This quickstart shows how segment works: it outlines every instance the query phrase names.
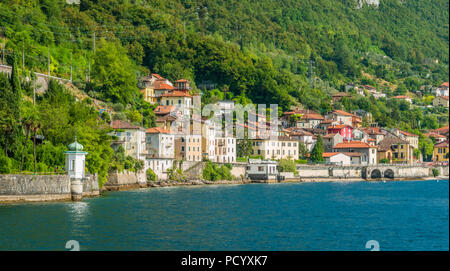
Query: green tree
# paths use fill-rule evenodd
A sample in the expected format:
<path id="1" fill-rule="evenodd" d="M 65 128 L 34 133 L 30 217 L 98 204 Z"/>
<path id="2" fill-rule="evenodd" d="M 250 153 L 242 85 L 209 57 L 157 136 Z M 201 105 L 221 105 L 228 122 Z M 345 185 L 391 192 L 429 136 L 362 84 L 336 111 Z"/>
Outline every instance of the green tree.
<path id="1" fill-rule="evenodd" d="M 94 62 L 92 72 L 92 78 L 98 92 L 102 93 L 104 98 L 109 101 L 115 102 L 119 102 L 123 104 L 127 104 L 134 101 L 139 95 L 137 87 L 137 81 L 135 73 L 133 72 L 134 68 L 133 64 L 129 59 L 123 47 L 117 42 L 108 42 L 104 40 L 100 40 L 94 58 Z"/>
<path id="2" fill-rule="evenodd" d="M 311 152 L 310 159 L 311 161 L 316 162 L 320 162 L 324 161 L 323 154 L 324 148 L 322 139 L 323 138 L 319 135 L 318 134 L 317 141 Z"/>

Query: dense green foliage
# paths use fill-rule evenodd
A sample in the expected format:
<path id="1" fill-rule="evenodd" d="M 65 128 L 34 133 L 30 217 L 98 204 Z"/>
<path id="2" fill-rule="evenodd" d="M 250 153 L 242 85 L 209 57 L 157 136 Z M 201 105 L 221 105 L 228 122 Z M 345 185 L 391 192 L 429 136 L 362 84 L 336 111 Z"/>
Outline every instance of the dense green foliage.
<path id="1" fill-rule="evenodd" d="M 36 104 L 32 103 L 32 98 L 24 95 L 19 107 L 19 113 L 11 113 L 11 108 L 15 108 L 16 104 L 22 99 L 18 99 L 13 94 L 13 78 L 7 78 L 3 72 L 0 76 L 0 83 L 2 90 L 0 97 L 0 104 L 9 104 L 0 110 L 5 116 L 1 118 L 2 136 L 0 137 L 2 160 L 8 163 L 2 171 L 11 173 L 23 171 L 44 172 L 59 172 L 64 166 L 64 153 L 67 149 L 67 145 L 73 142 L 75 134 L 87 153 L 86 162 L 86 168 L 88 172 L 99 174 L 100 185 L 105 182 L 109 170 L 113 152 L 110 146 L 112 137 L 107 134 L 110 130 L 98 116 L 98 112 L 84 101 L 78 101 L 61 85 L 55 81 L 50 81 L 48 90 L 42 95 L 36 95 Z M 27 82 L 20 82 L 26 93 Z M 38 140 L 39 135 L 44 140 Z M 14 117 L 20 115 L 20 119 Z"/>
<path id="2" fill-rule="evenodd" d="M 12 61 L 9 52 L 21 52 L 22 46 L 26 53 L 25 67 L 36 71 L 47 72 L 47 57 L 50 52 L 50 73 L 69 78 L 71 62 L 75 81 L 91 80 L 84 90 L 103 99 L 114 102 L 140 104 L 135 86 L 136 76 L 150 71 L 159 73 L 171 80 L 182 78 L 191 79 L 197 86 L 208 81 L 221 90 L 228 91 L 229 97 L 241 102 L 276 103 L 285 108 L 299 101 L 309 108 L 325 111 L 331 108 L 329 96 L 331 90 L 340 88 L 348 81 L 366 82 L 371 79 L 363 75 L 362 71 L 399 86 L 398 91 L 414 90 L 418 83 L 436 85 L 448 80 L 448 0 L 418 0 L 412 1 L 382 0 L 378 8 L 366 5 L 358 10 L 356 0 L 250 1 L 178 0 L 131 1 L 117 0 L 101 1 L 81 0 L 79 5 L 67 3 L 63 0 L 52 1 L 44 0 L 6 0 L 0 3 L 0 34 L 4 36 L 8 63 Z M 310 76 L 319 78 L 317 84 L 309 81 Z M 313 70 L 309 65 L 310 60 L 314 61 Z"/>
<path id="3" fill-rule="evenodd" d="M 291 172 L 295 174 L 296 176 L 298 173 L 298 171 L 296 169 L 296 163 L 294 160 L 286 159 L 282 159 L 280 160 L 279 161 L 278 168 L 279 172 Z"/>
<path id="4" fill-rule="evenodd" d="M 157 176 L 154 171 L 150 168 L 149 167 L 146 171 L 146 175 L 147 181 L 152 182 L 153 182 L 157 180 Z"/>
<path id="5" fill-rule="evenodd" d="M 210 181 L 225 180 L 232 180 L 233 176 L 231 174 L 231 165 L 226 164 L 226 165 L 219 166 L 215 163 L 210 162 L 212 161 L 207 161 L 204 168 L 202 172 L 202 175 L 203 179 Z"/>
<path id="6" fill-rule="evenodd" d="M 324 161 L 323 154 L 324 150 L 323 141 L 321 135 L 318 135 L 317 137 L 317 141 L 313 148 L 311 152 L 310 159 L 313 162 L 320 162 Z"/>

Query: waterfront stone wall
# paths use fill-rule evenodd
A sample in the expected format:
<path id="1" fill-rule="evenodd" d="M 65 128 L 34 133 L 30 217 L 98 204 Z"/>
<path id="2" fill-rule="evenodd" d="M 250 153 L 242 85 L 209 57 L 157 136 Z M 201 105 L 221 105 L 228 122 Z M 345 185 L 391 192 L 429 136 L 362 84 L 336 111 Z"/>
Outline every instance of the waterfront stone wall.
<path id="1" fill-rule="evenodd" d="M 444 177 L 449 177 L 449 166 L 437 166 L 439 167 L 435 167 L 439 172 L 439 176 Z"/>
<path id="2" fill-rule="evenodd" d="M 297 166 L 297 170 L 299 173 L 299 178 L 328 178 L 330 177 L 329 168 L 330 167 L 324 166 Z"/>
<path id="3" fill-rule="evenodd" d="M 131 172 L 126 172 L 120 173 L 116 172 L 113 172 L 109 173 L 107 182 L 103 185 L 106 190 L 114 190 L 124 188 L 145 187 L 147 182 L 146 180 L 146 176 L 144 172 L 139 173 Z"/>
<path id="4" fill-rule="evenodd" d="M 82 179 L 83 191 L 83 196 L 89 197 L 92 196 L 96 196 L 100 194 L 99 187 L 98 179 L 98 175 L 96 174 L 92 174 L 94 175 L 91 175 Z"/>
<path id="5" fill-rule="evenodd" d="M 17 202 L 42 201 L 71 200 L 73 192 L 71 186 L 75 180 L 70 179 L 69 175 L 0 175 L 0 202 Z M 98 175 L 94 175 L 88 176 L 80 180 L 82 187 L 82 196 L 94 196 L 99 195 Z"/>

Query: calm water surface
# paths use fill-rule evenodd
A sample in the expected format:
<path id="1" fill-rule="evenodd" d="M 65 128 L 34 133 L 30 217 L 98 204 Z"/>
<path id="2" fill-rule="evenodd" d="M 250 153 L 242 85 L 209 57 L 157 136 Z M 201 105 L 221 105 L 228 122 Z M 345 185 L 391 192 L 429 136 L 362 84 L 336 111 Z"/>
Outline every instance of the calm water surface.
<path id="1" fill-rule="evenodd" d="M 368 240 L 378 240 L 381 250 L 449 250 L 449 181 L 411 181 L 407 182 L 387 182 L 264 184 L 155 188 L 121 192 L 109 192 L 103 197 L 86 199 L 77 203 L 44 203 L 0 205 L 0 250 L 65 250 L 66 241 L 73 239 L 79 241 L 82 250 L 366 250 L 365 245 Z"/>

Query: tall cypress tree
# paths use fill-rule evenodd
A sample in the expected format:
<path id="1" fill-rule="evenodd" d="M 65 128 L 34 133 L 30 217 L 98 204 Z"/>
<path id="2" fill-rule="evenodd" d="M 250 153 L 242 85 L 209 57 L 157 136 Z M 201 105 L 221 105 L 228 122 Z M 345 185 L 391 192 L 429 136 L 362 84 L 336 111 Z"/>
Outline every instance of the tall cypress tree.
<path id="1" fill-rule="evenodd" d="M 316 162 L 320 162 L 324 161 L 323 154 L 324 148 L 322 138 L 319 134 L 317 140 L 317 141 L 312 151 L 311 152 L 311 158 L 310 156 L 311 161 Z"/>

